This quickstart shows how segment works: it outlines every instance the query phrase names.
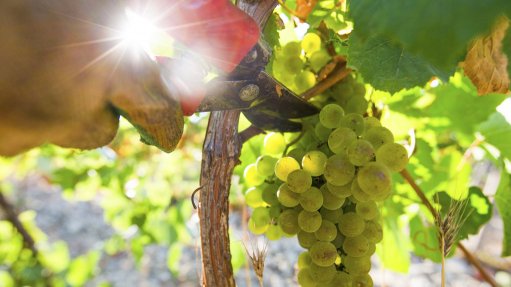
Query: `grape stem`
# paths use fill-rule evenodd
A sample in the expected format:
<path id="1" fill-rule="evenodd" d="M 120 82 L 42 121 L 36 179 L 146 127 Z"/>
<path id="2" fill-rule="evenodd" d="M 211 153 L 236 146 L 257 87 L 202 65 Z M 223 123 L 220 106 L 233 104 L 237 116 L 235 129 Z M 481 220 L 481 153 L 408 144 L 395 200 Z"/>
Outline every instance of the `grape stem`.
<path id="1" fill-rule="evenodd" d="M 458 242 L 458 246 L 463 253 L 468 262 L 472 264 L 478 271 L 481 275 L 485 281 L 493 287 L 497 287 L 498 285 L 494 278 L 493 278 L 481 264 L 479 260 L 460 242 Z M 404 168 L 400 173 L 405 180 L 412 188 L 425 206 L 426 206 L 433 216 L 434 218 L 438 218 L 438 212 L 433 206 L 419 186 L 417 184 L 409 172 Z"/>
<path id="2" fill-rule="evenodd" d="M 37 262 L 37 264 L 41 266 L 45 271 L 41 274 L 43 274 L 46 286 L 53 286 L 51 278 L 52 274 L 49 270 L 47 270 L 44 266 L 39 260 L 38 256 L 39 252 L 32 237 L 19 219 L 14 207 L 7 199 L 4 195 L 0 189 L 0 208 L 4 211 L 5 219 L 11 223 L 22 238 L 24 247 L 28 249 L 32 252 L 32 256 Z"/>
<path id="3" fill-rule="evenodd" d="M 308 100 L 315 96 L 319 95 L 343 79 L 351 73 L 351 69 L 346 67 L 346 62 L 339 62 L 334 69 L 326 78 L 322 80 L 313 87 L 301 94 L 300 97 L 306 100 Z"/>
<path id="4" fill-rule="evenodd" d="M 239 139 L 242 144 L 244 143 L 253 137 L 260 134 L 265 134 L 265 131 L 253 125 L 252 125 L 247 128 L 239 133 Z"/>

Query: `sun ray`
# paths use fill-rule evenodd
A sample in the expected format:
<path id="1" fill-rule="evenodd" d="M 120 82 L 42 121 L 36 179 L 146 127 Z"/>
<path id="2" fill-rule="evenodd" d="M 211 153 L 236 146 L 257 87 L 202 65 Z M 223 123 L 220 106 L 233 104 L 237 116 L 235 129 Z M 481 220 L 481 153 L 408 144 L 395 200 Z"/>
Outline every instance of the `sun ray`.
<path id="1" fill-rule="evenodd" d="M 68 48 L 78 47 L 96 44 L 108 42 L 117 41 L 122 40 L 122 37 L 118 36 L 114 36 L 116 37 L 109 37 L 101 39 L 86 41 L 73 43 L 56 46 L 54 47 L 55 49 Z"/>

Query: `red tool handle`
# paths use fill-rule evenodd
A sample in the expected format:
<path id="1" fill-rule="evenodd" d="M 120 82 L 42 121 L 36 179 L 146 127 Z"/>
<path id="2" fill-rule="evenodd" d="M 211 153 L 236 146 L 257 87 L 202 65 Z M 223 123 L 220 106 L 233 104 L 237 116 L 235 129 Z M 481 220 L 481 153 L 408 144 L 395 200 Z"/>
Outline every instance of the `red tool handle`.
<path id="1" fill-rule="evenodd" d="M 202 56 L 216 67 L 226 72 L 231 72 L 258 41 L 260 33 L 258 25 L 252 18 L 236 7 L 228 0 L 181 0 L 170 4 L 175 12 L 172 16 L 165 20 L 167 28 L 167 32 L 177 40 L 184 43 L 188 48 Z"/>

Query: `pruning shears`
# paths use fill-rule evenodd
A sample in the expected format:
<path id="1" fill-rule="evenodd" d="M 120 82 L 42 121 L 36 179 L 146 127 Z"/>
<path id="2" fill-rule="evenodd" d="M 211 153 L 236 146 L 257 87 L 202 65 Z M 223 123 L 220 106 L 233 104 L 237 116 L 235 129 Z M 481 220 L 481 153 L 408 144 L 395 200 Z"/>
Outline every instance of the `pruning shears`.
<path id="1" fill-rule="evenodd" d="M 317 113 L 318 109 L 293 93 L 264 71 L 271 57 L 271 49 L 259 38 L 260 32 L 258 25 L 254 20 L 227 0 L 205 0 L 200 1 L 180 1 L 177 5 L 180 12 L 178 16 L 174 18 L 172 24 L 179 28 L 169 33 L 191 50 L 209 60 L 210 63 L 225 73 L 209 81 L 203 86 L 197 85 L 197 81 L 181 80 L 181 94 L 179 98 L 185 115 L 190 115 L 196 112 L 202 112 L 228 110 L 240 110 L 251 123 L 261 129 L 288 132 L 301 130 L 301 123 L 292 120 L 312 115 Z M 182 77 L 180 69 L 172 68 L 172 63 L 167 61 L 161 61 L 163 77 L 169 79 Z M 202 94 L 201 97 L 189 97 L 191 93 Z"/>

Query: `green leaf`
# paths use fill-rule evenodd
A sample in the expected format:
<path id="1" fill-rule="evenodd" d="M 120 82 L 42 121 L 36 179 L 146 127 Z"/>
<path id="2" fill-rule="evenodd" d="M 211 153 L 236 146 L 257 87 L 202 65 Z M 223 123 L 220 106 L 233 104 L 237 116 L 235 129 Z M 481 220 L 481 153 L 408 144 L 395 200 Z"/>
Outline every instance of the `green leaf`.
<path id="1" fill-rule="evenodd" d="M 264 39 L 268 44 L 271 47 L 280 46 L 279 41 L 280 35 L 279 37 L 278 29 L 279 31 L 278 21 L 281 21 L 280 17 L 277 13 L 273 13 L 269 18 L 267 23 L 263 31 Z"/>
<path id="2" fill-rule="evenodd" d="M 96 251 L 92 251 L 85 255 L 80 256 L 74 259 L 71 263 L 68 271 L 66 277 L 67 282 L 72 286 L 83 286 L 87 280 L 91 278 L 96 270 L 97 264 L 100 258 L 100 253 Z"/>
<path id="3" fill-rule="evenodd" d="M 459 229 L 457 240 L 467 239 L 469 235 L 474 235 L 478 233 L 480 228 L 492 218 L 492 205 L 488 198 L 483 194 L 480 188 L 476 187 L 471 187 L 468 191 L 468 196 L 463 200 L 468 200 L 466 207 L 462 206 L 466 203 L 460 203 L 459 200 L 452 199 L 446 192 L 439 192 L 437 197 L 441 207 L 440 211 L 443 216 L 446 217 L 449 210 L 458 204 L 462 204 L 457 207 L 461 209 L 456 213 L 464 220 L 459 222 L 463 224 Z"/>
<path id="4" fill-rule="evenodd" d="M 400 44 L 408 51 L 422 57 L 436 66 L 441 68 L 446 72 L 452 70 L 463 57 L 466 51 L 467 44 L 476 36 L 487 33 L 498 16 L 504 13 L 511 13 L 511 1 L 505 0 L 446 0 L 442 1 L 420 0 L 409 1 L 395 0 L 351 0 L 350 10 L 354 21 L 355 29 L 363 37 L 384 36 Z"/>
<path id="5" fill-rule="evenodd" d="M 411 88 L 417 86 L 422 86 L 431 79 L 432 76 L 440 74 L 433 67 L 418 57 L 408 52 L 401 46 L 392 42 L 390 39 L 380 36 L 372 36 L 365 38 L 361 37 L 357 30 L 354 30 L 349 40 L 348 59 L 349 65 L 359 71 L 367 82 L 377 89 L 388 91 L 392 93 L 399 91 L 406 88 Z"/>
<path id="6" fill-rule="evenodd" d="M 419 216 L 414 216 L 410 221 L 410 240 L 413 245 L 413 250 L 416 255 L 427 258 L 435 262 L 441 262 L 441 256 L 439 243 L 437 235 L 437 228 L 433 226 L 426 227 Z"/>
<path id="7" fill-rule="evenodd" d="M 502 114 L 498 112 L 494 112 L 489 118 L 489 119 L 477 127 L 478 131 L 485 137 L 485 141 L 498 149 L 503 157 L 508 157 L 506 158 L 511 159 L 511 143 L 510 139 L 511 131 L 511 125 Z"/>
<path id="8" fill-rule="evenodd" d="M 410 244 L 407 236 L 403 233 L 403 229 L 398 220 L 398 216 L 395 211 L 399 209 L 400 204 L 396 205 L 393 201 L 384 201 L 386 213 L 384 217 L 383 224 L 383 239 L 381 243 L 377 245 L 377 252 L 385 268 L 391 269 L 391 270 L 404 273 L 408 272 L 410 265 L 410 254 L 408 249 Z"/>
<path id="9" fill-rule="evenodd" d="M 0 270 L 0 286 L 7 287 L 12 287 L 16 286 L 13 284 L 15 284 L 14 280 L 8 272 L 3 270 Z"/>
<path id="10" fill-rule="evenodd" d="M 478 96 L 476 91 L 469 79 L 458 74 L 451 79 L 451 83 L 443 85 L 429 91 L 435 94 L 436 98 L 430 106 L 424 109 L 424 112 L 431 117 L 435 117 L 448 119 L 451 123 L 448 128 L 459 131 L 471 136 L 475 131 L 475 127 L 480 123 L 488 119 L 489 116 L 496 111 L 496 107 L 508 96 L 499 94 L 492 94 L 482 97 Z"/>
<path id="11" fill-rule="evenodd" d="M 240 240 L 233 240 L 234 236 L 230 236 L 231 239 L 230 242 L 231 262 L 233 267 L 233 271 L 236 273 L 239 269 L 245 265 L 246 261 L 246 252 L 244 247 Z"/>
<path id="12" fill-rule="evenodd" d="M 504 225 L 504 236 L 502 252 L 501 257 L 511 256 L 511 174 L 506 173 L 505 169 L 503 168 L 501 173 L 501 177 L 500 181 L 499 186 L 495 195 L 495 201 Z"/>
<path id="13" fill-rule="evenodd" d="M 179 263 L 182 253 L 182 251 L 183 247 L 181 243 L 175 243 L 168 249 L 167 258 L 167 266 L 173 275 L 176 277 L 179 275 L 180 264 Z"/>
<path id="14" fill-rule="evenodd" d="M 307 23 L 312 27 L 316 27 L 323 21 L 331 29 L 337 32 L 347 27 L 345 20 L 344 13 L 336 6 L 339 1 L 337 0 L 324 0 L 317 2 L 312 11 L 307 18 Z"/>
<path id="15" fill-rule="evenodd" d="M 54 273 L 58 273 L 64 270 L 68 267 L 70 262 L 68 246 L 64 241 L 57 241 L 52 246 L 47 249 L 41 249 L 42 253 L 41 256 L 41 260 L 47 268 L 54 272 Z"/>

